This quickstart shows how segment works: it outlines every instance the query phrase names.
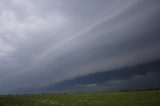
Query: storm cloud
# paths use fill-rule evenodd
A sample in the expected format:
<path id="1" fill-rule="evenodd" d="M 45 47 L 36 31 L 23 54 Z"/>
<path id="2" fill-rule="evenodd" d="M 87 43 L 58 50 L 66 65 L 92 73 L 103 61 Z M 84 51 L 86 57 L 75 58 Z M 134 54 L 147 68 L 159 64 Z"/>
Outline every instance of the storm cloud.
<path id="1" fill-rule="evenodd" d="M 52 0 L 11 0 L 1 0 L 0 3 L 0 92 L 9 92 L 9 91 L 21 88 L 36 88 L 49 86 L 66 80 L 84 76 L 104 71 L 107 72 L 121 68 L 130 67 L 154 61 L 160 59 L 160 20 L 160 7 L 159 9 L 160 1 L 158 0 L 105 0 Z"/>

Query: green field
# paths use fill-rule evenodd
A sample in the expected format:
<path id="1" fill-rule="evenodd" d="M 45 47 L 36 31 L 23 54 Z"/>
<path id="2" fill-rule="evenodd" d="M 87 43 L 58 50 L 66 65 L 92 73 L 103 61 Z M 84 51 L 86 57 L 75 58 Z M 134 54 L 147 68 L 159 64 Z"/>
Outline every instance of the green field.
<path id="1" fill-rule="evenodd" d="M 156 91 L 141 91 L 133 92 L 129 92 L 105 93 L 97 93 L 79 94 L 65 94 L 67 95 L 62 94 L 60 95 L 56 94 L 50 95 L 52 94 L 46 95 L 35 95 L 17 96 L 0 96 L 0 106 L 160 106 L 160 91 L 158 90 L 154 90 Z"/>

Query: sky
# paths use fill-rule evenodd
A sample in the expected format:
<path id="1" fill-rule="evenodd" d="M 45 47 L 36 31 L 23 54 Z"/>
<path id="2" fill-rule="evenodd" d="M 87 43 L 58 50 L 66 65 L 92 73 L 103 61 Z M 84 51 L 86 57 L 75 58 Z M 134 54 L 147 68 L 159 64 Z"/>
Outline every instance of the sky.
<path id="1" fill-rule="evenodd" d="M 55 91 L 59 89 L 71 91 L 111 91 L 125 89 L 142 89 L 156 87 L 160 87 L 160 29 L 159 31 L 160 25 L 160 0 L 0 0 L 0 94 L 16 93 L 21 92 L 38 91 L 42 92 L 47 91 Z M 137 87 L 137 83 L 142 86 Z M 72 86 L 69 89 L 68 86 Z"/>

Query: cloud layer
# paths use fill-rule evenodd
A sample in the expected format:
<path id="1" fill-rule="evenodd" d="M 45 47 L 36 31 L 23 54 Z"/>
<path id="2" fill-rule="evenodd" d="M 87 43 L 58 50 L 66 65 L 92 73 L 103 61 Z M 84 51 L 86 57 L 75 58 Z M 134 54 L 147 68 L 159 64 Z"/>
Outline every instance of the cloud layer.
<path id="1" fill-rule="evenodd" d="M 109 0 L 103 0 L 99 1 L 95 0 L 79 1 L 71 0 L 67 1 L 63 0 L 35 0 L 37 1 L 29 0 L 1 0 L 0 3 L 0 92 L 7 92 L 13 89 L 29 87 L 42 87 L 66 80 L 98 72 L 102 70 L 108 71 L 125 67 L 133 66 L 156 60 L 160 58 L 160 33 L 159 29 L 160 25 L 159 18 L 160 20 L 160 10 L 159 6 L 160 2 L 157 0 L 150 1 L 150 0 Z"/>

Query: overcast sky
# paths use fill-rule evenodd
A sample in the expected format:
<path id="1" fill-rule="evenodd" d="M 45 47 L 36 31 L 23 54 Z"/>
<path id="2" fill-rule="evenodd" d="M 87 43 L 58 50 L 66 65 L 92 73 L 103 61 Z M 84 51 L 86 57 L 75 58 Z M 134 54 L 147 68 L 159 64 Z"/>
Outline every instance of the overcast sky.
<path id="1" fill-rule="evenodd" d="M 0 93 L 6 93 L 14 89 L 25 88 L 31 88 L 44 87 L 67 80 L 105 71 L 109 72 L 109 71 L 127 67 L 132 67 L 137 65 L 144 64 L 160 59 L 160 6 L 160 0 L 0 0 Z M 147 77 L 154 75 L 146 75 Z M 121 79 L 116 81 L 121 82 Z"/>

